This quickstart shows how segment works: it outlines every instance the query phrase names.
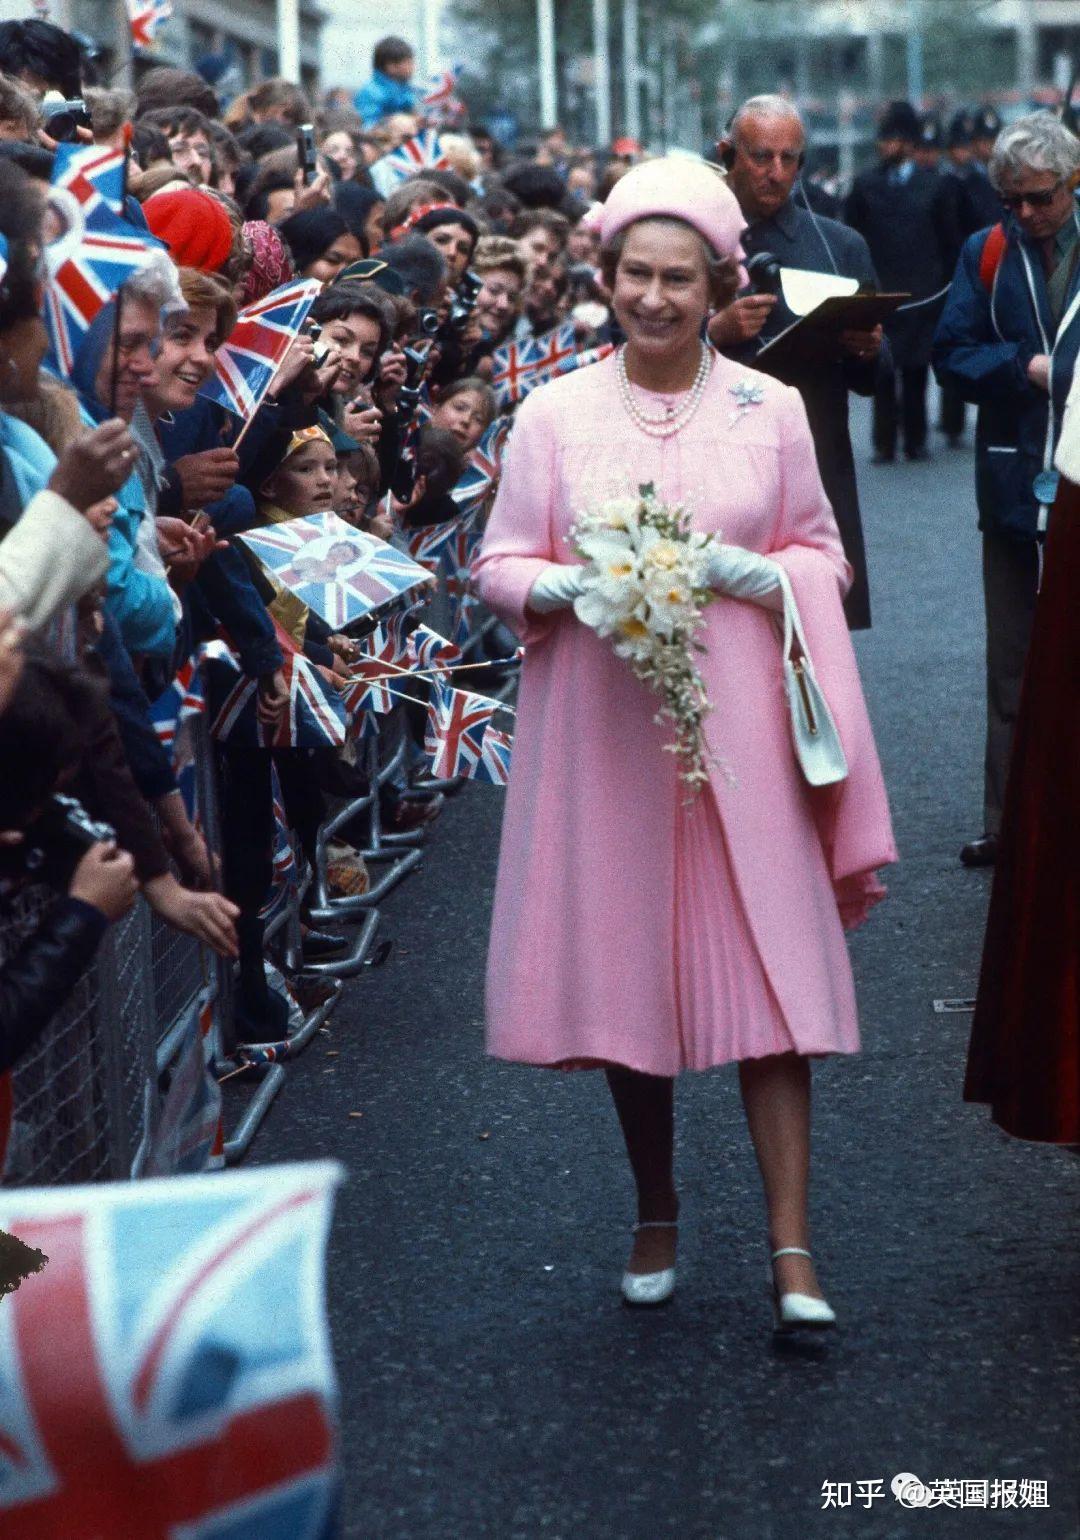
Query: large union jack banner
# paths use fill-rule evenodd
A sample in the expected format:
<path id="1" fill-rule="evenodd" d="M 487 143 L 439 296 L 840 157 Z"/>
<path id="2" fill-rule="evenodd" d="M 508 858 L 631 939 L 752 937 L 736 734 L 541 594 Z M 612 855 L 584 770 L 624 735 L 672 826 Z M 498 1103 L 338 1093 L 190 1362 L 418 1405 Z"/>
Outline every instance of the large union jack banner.
<path id="1" fill-rule="evenodd" d="M 0 1532 L 9 1540 L 331 1540 L 338 1534 L 334 1378 L 325 1314 L 325 1249 L 339 1167 L 322 1161 L 249 1171 L 67 1188 L 0 1192 L 0 1226 L 49 1258 L 43 1270 L 26 1279 L 0 1312 Z"/>
<path id="2" fill-rule="evenodd" d="M 323 513 L 262 527 L 237 536 L 276 580 L 337 630 L 416 587 L 432 581 L 431 574 L 403 552 L 372 535 L 354 529 L 334 513 Z"/>
<path id="3" fill-rule="evenodd" d="M 227 340 L 218 347 L 215 357 L 216 371 L 199 392 L 246 422 L 252 418 L 261 404 L 285 356 L 296 337 L 322 287 L 317 279 L 300 279 L 283 284 L 260 301 L 241 309 L 236 323 Z"/>

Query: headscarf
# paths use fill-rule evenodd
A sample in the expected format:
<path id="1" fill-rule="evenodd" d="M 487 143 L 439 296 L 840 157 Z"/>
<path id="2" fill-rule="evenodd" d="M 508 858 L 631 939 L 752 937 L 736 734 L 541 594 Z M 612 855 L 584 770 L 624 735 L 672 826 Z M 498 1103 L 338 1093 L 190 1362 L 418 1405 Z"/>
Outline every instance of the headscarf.
<path id="1" fill-rule="evenodd" d="M 278 231 L 264 220 L 246 222 L 242 228 L 244 241 L 252 256 L 251 266 L 243 281 L 240 301 L 242 307 L 259 302 L 275 289 L 296 275 L 288 249 Z"/>

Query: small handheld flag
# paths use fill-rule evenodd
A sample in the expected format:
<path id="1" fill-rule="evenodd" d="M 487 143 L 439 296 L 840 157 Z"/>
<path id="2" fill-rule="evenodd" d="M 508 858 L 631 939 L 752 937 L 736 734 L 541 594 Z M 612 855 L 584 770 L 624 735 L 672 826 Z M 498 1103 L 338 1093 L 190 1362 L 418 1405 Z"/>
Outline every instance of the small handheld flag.
<path id="1" fill-rule="evenodd" d="M 317 279 L 303 279 L 288 282 L 240 312 L 233 330 L 215 354 L 216 373 L 201 389 L 200 394 L 215 401 L 247 424 L 253 418 L 271 385 L 284 358 L 299 332 L 322 286 Z"/>

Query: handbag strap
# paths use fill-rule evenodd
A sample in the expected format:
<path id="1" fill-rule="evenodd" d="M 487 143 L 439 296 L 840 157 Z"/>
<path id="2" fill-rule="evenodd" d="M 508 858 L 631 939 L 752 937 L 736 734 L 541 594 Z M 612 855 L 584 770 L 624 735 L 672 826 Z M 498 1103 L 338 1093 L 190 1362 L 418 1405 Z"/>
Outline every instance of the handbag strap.
<path id="1" fill-rule="evenodd" d="M 783 656 L 785 661 L 790 660 L 793 641 L 797 638 L 803 657 L 810 661 L 809 652 L 799 611 L 789 577 L 785 569 L 777 563 L 779 584 L 783 599 Z"/>

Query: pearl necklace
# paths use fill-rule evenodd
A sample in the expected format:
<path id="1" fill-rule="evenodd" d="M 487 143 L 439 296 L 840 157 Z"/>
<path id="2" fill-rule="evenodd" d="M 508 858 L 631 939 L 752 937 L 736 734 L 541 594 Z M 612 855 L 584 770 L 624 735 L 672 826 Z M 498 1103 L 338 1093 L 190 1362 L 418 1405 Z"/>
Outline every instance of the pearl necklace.
<path id="1" fill-rule="evenodd" d="M 646 412 L 634 398 L 625 363 L 625 344 L 619 349 L 616 359 L 616 376 L 621 402 L 631 420 L 646 434 L 658 438 L 667 438 L 675 435 L 688 424 L 699 406 L 711 374 L 712 362 L 712 351 L 706 344 L 701 343 L 701 358 L 695 379 L 682 404 L 678 408 L 668 407 L 661 417 Z"/>

